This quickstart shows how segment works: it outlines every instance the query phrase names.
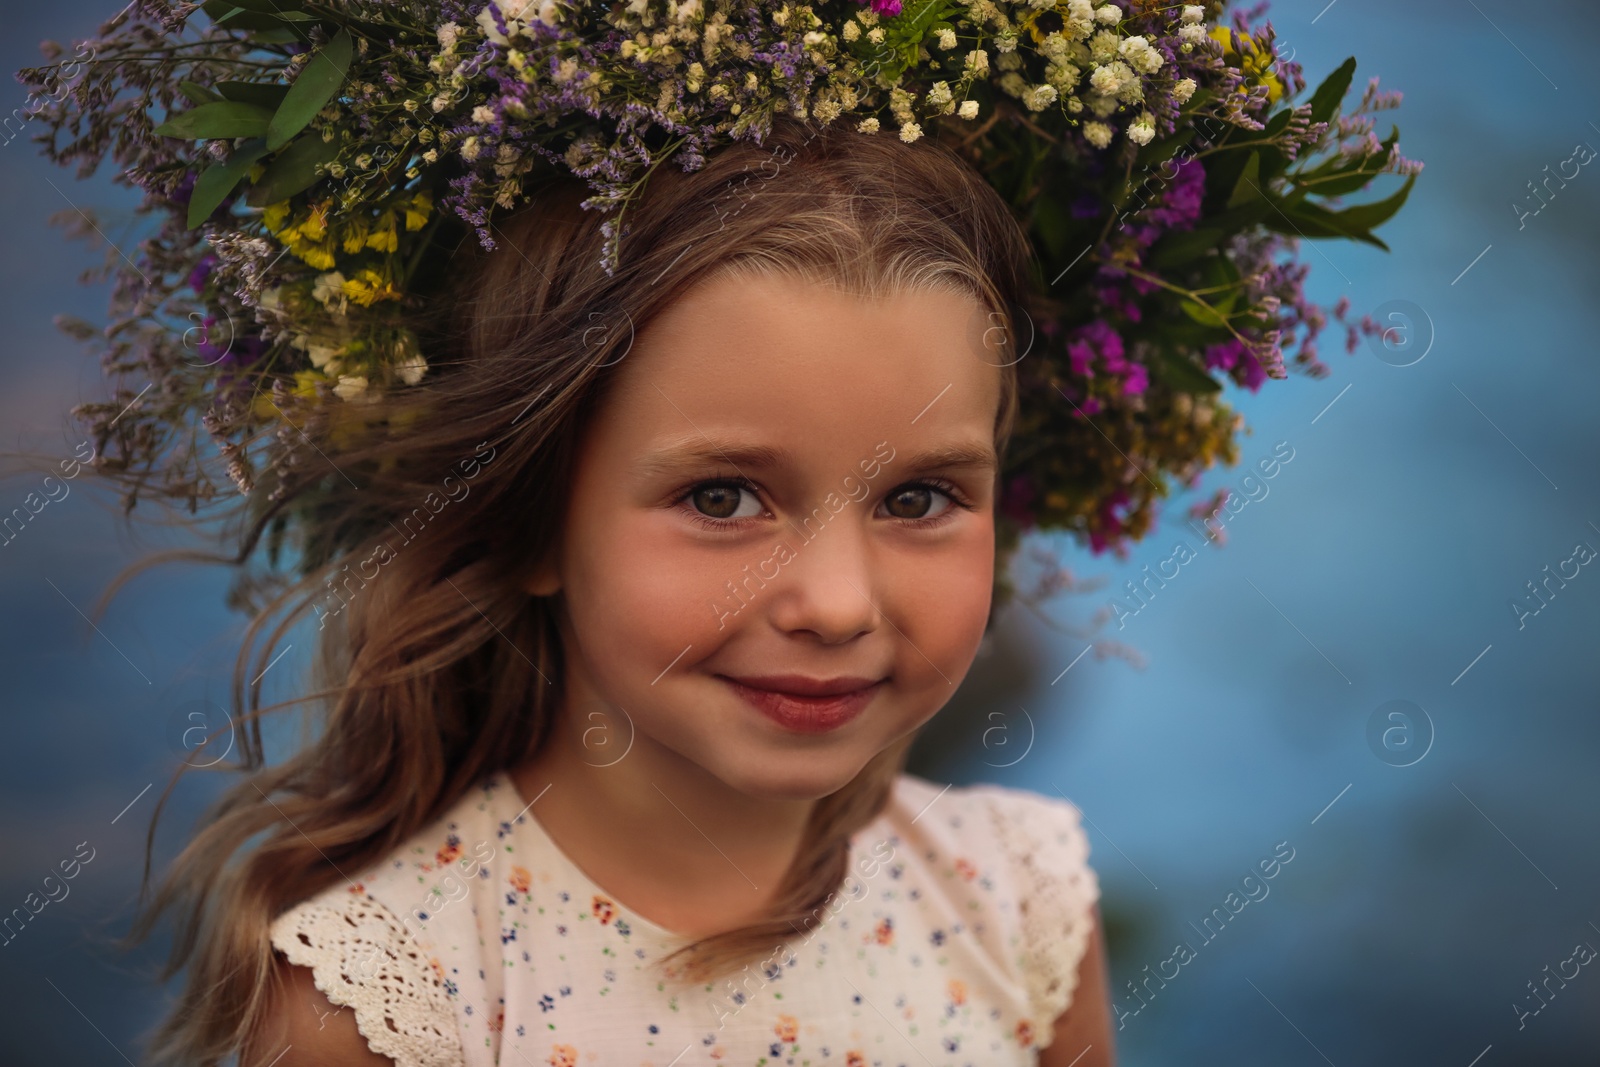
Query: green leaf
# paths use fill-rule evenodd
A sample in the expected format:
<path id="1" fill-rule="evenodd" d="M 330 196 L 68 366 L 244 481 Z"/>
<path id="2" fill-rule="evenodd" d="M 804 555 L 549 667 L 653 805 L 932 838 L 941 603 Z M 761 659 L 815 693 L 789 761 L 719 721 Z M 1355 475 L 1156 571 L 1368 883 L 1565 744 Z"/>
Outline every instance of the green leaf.
<path id="1" fill-rule="evenodd" d="M 202 104 L 188 111 L 173 115 L 152 131 L 157 135 L 187 139 L 256 137 L 267 134 L 272 111 L 249 104 L 227 101 L 219 101 Z"/>
<path id="2" fill-rule="evenodd" d="M 342 145 L 341 139 L 337 137 L 332 142 L 324 142 L 319 131 L 310 131 L 296 140 L 270 163 L 263 174 L 246 195 L 246 204 L 255 207 L 261 207 L 284 200 L 311 187 L 320 179 L 315 170 L 317 165 L 329 163 L 335 159 Z"/>
<path id="3" fill-rule="evenodd" d="M 283 102 L 273 116 L 267 134 L 268 148 L 274 150 L 281 147 L 303 129 L 334 96 L 345 80 L 352 58 L 353 41 L 348 29 L 342 28 L 331 40 L 314 54 L 288 91 Z"/>
<path id="4" fill-rule="evenodd" d="M 281 104 L 289 89 L 287 85 L 262 82 L 223 82 L 217 84 L 216 89 L 225 99 L 266 108 L 275 111 Z"/>
<path id="5" fill-rule="evenodd" d="M 267 153 L 264 139 L 256 138 L 240 146 L 226 163 L 215 163 L 202 172 L 195 182 L 188 207 L 186 227 L 193 229 L 209 217 L 226 198 L 255 162 Z"/>
<path id="6" fill-rule="evenodd" d="M 217 101 L 223 99 L 211 89 L 189 80 L 184 80 L 179 83 L 180 90 L 191 103 L 198 105 Z"/>
<path id="7" fill-rule="evenodd" d="M 1260 185 L 1260 152 L 1252 151 L 1233 189 L 1226 206 L 1230 208 L 1235 208 L 1264 197 Z"/>
<path id="8" fill-rule="evenodd" d="M 1354 229 L 1367 230 L 1375 228 L 1393 216 L 1403 206 L 1416 179 L 1416 175 L 1411 175 L 1397 192 L 1382 200 L 1368 204 L 1356 205 L 1336 213 L 1336 217 L 1344 224 Z"/>
<path id="9" fill-rule="evenodd" d="M 1310 102 L 1311 110 L 1311 119 L 1312 123 L 1329 121 L 1338 108 L 1350 86 L 1356 67 L 1355 57 L 1351 56 L 1324 80 L 1315 91 Z"/>
<path id="10" fill-rule="evenodd" d="M 290 14 L 296 14 L 302 5 L 296 0 L 225 0 L 232 5 L 253 12 L 283 17 Z"/>
<path id="11" fill-rule="evenodd" d="M 1355 227 L 1341 220 L 1339 215 L 1313 203 L 1305 202 L 1288 208 L 1283 216 L 1275 215 L 1264 220 L 1263 224 L 1267 229 L 1286 234 L 1293 234 L 1310 239 L 1343 237 L 1368 243 L 1388 252 L 1388 246 L 1363 228 Z"/>
<path id="12" fill-rule="evenodd" d="M 1200 257 L 1218 246 L 1226 235 L 1225 231 L 1209 227 L 1186 232 L 1172 231 L 1161 238 L 1151 250 L 1149 257 L 1150 264 L 1159 269 L 1167 269 L 1186 264 Z"/>
<path id="13" fill-rule="evenodd" d="M 1134 172 L 1136 176 L 1141 172 L 1166 162 L 1193 139 L 1197 131 L 1192 125 L 1184 128 L 1172 136 L 1155 142 L 1140 149 L 1136 157 Z"/>
<path id="14" fill-rule="evenodd" d="M 302 31 L 286 27 L 280 28 L 258 29 L 253 32 L 251 38 L 252 43 L 258 43 L 287 44 L 305 42 L 309 40 L 308 36 Z"/>
<path id="15" fill-rule="evenodd" d="M 1175 390 L 1192 394 L 1210 394 L 1222 391 L 1222 384 L 1187 356 L 1163 348 L 1159 350 L 1160 363 L 1157 369 L 1162 380 Z"/>
<path id="16" fill-rule="evenodd" d="M 1061 257 L 1067 234 L 1073 222 L 1068 213 L 1063 198 L 1058 196 L 1041 196 L 1035 202 L 1033 210 L 1034 227 L 1051 260 L 1057 260 Z"/>
<path id="17" fill-rule="evenodd" d="M 1260 175 L 1263 189 L 1286 170 L 1289 160 L 1286 154 L 1276 146 L 1268 145 L 1260 148 Z"/>
<path id="18" fill-rule="evenodd" d="M 1267 122 L 1260 135 L 1261 139 L 1269 139 L 1276 136 L 1286 128 L 1293 115 L 1293 108 L 1284 108 L 1272 116 Z"/>
<path id="19" fill-rule="evenodd" d="M 1192 320 L 1205 326 L 1224 327 L 1227 321 L 1224 317 L 1194 300 L 1185 299 L 1180 302 L 1180 309 Z"/>
<path id="20" fill-rule="evenodd" d="M 1318 196 L 1340 196 L 1359 191 L 1370 183 L 1377 173 L 1378 169 L 1366 170 L 1358 168 L 1346 172 L 1333 173 L 1323 177 L 1305 179 L 1296 183 L 1299 189 Z"/>

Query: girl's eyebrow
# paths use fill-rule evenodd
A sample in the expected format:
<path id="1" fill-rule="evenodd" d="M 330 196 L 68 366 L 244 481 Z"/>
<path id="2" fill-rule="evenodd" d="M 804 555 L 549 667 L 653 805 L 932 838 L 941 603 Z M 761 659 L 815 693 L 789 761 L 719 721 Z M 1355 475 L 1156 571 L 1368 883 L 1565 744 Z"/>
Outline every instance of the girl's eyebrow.
<path id="1" fill-rule="evenodd" d="M 651 451 L 641 456 L 634 467 L 642 477 L 653 478 L 720 461 L 736 468 L 770 469 L 794 463 L 794 454 L 785 448 L 732 441 L 720 442 L 702 436 L 696 440 Z M 991 443 L 974 441 L 953 443 L 932 448 L 900 461 L 901 468 L 911 473 L 940 469 L 973 468 L 990 471 L 998 469 L 998 457 Z M 895 463 L 896 459 L 880 460 L 886 466 Z"/>

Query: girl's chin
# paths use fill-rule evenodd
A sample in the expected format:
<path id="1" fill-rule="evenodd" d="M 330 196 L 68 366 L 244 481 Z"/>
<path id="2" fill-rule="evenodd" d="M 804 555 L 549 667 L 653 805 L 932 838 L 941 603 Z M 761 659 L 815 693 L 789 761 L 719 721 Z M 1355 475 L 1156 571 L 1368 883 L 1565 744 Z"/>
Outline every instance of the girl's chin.
<path id="1" fill-rule="evenodd" d="M 752 754 L 733 757 L 736 761 L 735 773 L 721 777 L 730 788 L 753 799 L 775 801 L 815 801 L 836 792 L 849 784 L 876 752 L 834 752 L 824 755 L 815 751 L 792 750 L 756 757 Z"/>

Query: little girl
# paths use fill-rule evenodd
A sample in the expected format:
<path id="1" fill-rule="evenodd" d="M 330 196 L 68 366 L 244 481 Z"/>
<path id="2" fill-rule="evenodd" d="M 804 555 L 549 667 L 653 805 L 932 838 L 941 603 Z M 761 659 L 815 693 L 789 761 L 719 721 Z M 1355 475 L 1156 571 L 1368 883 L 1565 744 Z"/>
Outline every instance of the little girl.
<path id="1" fill-rule="evenodd" d="M 328 677 L 326 716 L 313 743 L 234 788 L 177 862 L 156 909 L 191 907 L 178 947 L 190 984 L 161 1034 L 166 1051 L 208 1064 L 237 1049 L 243 1065 L 537 1065 L 840 1064 L 1105 1065 L 1113 1062 L 1095 880 L 1077 811 L 1064 800 L 995 785 L 954 788 L 903 773 L 907 747 L 965 677 L 997 608 L 996 478 L 1018 408 L 1013 319 L 1032 286 L 1026 236 L 993 188 L 945 146 L 839 133 L 784 118 L 764 145 L 734 144 L 692 174 L 664 167 L 628 214 L 622 268 L 609 277 L 596 265 L 604 236 L 577 183 L 552 185 L 497 231 L 493 253 L 468 240 L 448 268 L 453 295 L 427 325 L 429 380 L 383 402 L 384 435 L 328 432 L 307 466 L 331 543 L 348 544 L 269 633 L 262 656 L 315 613 Z"/>

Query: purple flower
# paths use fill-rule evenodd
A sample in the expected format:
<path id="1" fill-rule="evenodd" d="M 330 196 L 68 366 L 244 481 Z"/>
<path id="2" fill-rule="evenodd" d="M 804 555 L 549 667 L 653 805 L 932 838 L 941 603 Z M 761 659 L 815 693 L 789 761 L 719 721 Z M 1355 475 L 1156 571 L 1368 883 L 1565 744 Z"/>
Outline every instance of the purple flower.
<path id="1" fill-rule="evenodd" d="M 207 252 L 199 261 L 186 281 L 197 294 L 202 292 L 205 281 L 211 274 L 219 260 L 215 254 Z"/>
<path id="2" fill-rule="evenodd" d="M 1252 392 L 1257 391 L 1267 376 L 1259 361 L 1249 349 L 1235 338 L 1224 342 L 1208 345 L 1205 351 L 1205 361 L 1207 368 L 1228 370 L 1235 381 Z"/>

